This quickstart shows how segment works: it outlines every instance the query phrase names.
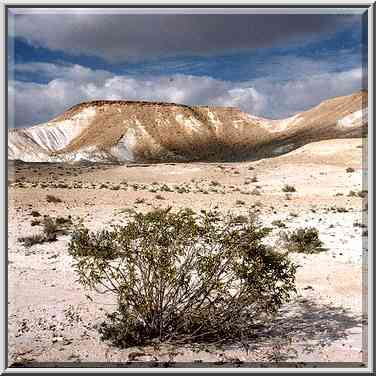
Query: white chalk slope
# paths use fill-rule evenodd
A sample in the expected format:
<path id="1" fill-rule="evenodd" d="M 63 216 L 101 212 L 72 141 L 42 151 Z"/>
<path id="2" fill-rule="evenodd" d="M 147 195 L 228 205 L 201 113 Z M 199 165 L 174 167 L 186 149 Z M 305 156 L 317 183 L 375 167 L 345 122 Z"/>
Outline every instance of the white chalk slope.
<path id="1" fill-rule="evenodd" d="M 368 122 L 367 95 L 365 91 L 348 96 L 330 99 L 312 109 L 281 120 L 271 120 L 243 113 L 237 109 L 208 107 L 190 107 L 173 104 L 157 103 L 113 101 L 101 101 L 79 104 L 60 116 L 46 123 L 27 128 L 10 130 L 8 138 L 8 159 L 29 162 L 71 162 L 82 161 L 105 162 L 125 162 L 155 160 L 173 160 L 206 159 L 210 157 L 209 150 L 214 150 L 213 155 L 217 153 L 231 154 L 242 153 L 251 154 L 261 146 L 272 155 L 284 154 L 307 143 L 324 139 L 352 137 L 361 137 Z"/>

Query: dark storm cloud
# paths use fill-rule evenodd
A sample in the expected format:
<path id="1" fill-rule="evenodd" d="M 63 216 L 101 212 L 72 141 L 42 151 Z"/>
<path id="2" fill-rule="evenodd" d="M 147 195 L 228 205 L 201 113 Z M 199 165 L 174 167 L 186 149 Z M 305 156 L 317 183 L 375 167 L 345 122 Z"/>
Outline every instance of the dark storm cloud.
<path id="1" fill-rule="evenodd" d="M 16 16 L 15 35 L 24 38 L 34 45 L 46 47 L 52 50 L 60 50 L 73 55 L 95 55 L 114 62 L 194 54 L 201 55 L 222 53 L 232 50 L 240 50 L 264 47 L 279 47 L 293 43 L 306 43 L 360 22 L 361 15 L 284 14 L 171 14 L 167 15 L 155 14 L 144 15 L 136 14 L 94 14 L 75 11 L 69 14 L 45 14 L 31 13 Z"/>

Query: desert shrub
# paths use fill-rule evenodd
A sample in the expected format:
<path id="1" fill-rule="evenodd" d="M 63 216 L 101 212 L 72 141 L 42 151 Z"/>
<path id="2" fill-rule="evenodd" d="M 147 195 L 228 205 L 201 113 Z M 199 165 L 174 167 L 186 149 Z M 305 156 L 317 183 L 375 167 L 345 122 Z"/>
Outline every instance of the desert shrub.
<path id="1" fill-rule="evenodd" d="M 18 239 L 21 242 L 27 247 L 30 247 L 35 244 L 41 244 L 45 242 L 52 242 L 57 240 L 57 235 L 62 234 L 67 234 L 68 230 L 72 226 L 72 221 L 70 217 L 66 218 L 62 217 L 52 218 L 54 217 L 45 216 L 42 222 L 35 220 L 30 224 L 33 226 L 42 225 L 42 232 L 38 234 L 26 237 L 22 237 Z"/>
<path id="2" fill-rule="evenodd" d="M 258 182 L 258 180 L 257 176 L 254 176 L 251 178 L 251 182 Z"/>
<path id="3" fill-rule="evenodd" d="M 281 228 L 285 228 L 287 227 L 285 223 L 281 220 L 275 220 L 270 223 L 274 226 Z"/>
<path id="4" fill-rule="evenodd" d="M 46 241 L 53 241 L 57 240 L 57 235 L 62 234 L 67 234 L 69 229 L 73 223 L 70 217 L 66 218 L 62 217 L 59 217 L 55 218 L 47 216 L 48 217 L 45 217 L 42 224 L 43 226 L 43 232 L 46 239 Z"/>
<path id="5" fill-rule="evenodd" d="M 159 195 L 155 195 L 155 199 L 160 200 L 164 200 L 166 199 L 162 196 L 158 194 Z"/>
<path id="6" fill-rule="evenodd" d="M 41 222 L 39 220 L 33 219 L 31 222 L 31 226 L 36 226 L 40 225 Z"/>
<path id="7" fill-rule="evenodd" d="M 55 196 L 51 195 L 46 195 L 46 198 L 47 202 L 52 203 L 59 203 L 63 201 L 59 198 Z"/>
<path id="8" fill-rule="evenodd" d="M 181 194 L 184 193 L 188 193 L 190 192 L 189 188 L 181 186 L 179 187 L 177 187 L 175 188 L 177 192 Z"/>
<path id="9" fill-rule="evenodd" d="M 346 168 L 346 172 L 348 173 L 352 173 L 355 172 L 355 169 L 351 167 L 347 167 L 349 168 Z"/>
<path id="10" fill-rule="evenodd" d="M 345 213 L 349 211 L 349 210 L 343 207 L 338 207 L 334 209 L 339 213 Z"/>
<path id="11" fill-rule="evenodd" d="M 319 231 L 315 228 L 299 228 L 294 231 L 289 233 L 285 232 L 281 234 L 282 241 L 289 252 L 304 253 L 309 254 L 318 253 L 326 250 L 323 247 L 323 242 L 319 238 Z"/>
<path id="12" fill-rule="evenodd" d="M 368 190 L 361 190 L 363 191 L 358 191 L 357 194 L 358 197 L 365 198 L 368 196 Z"/>
<path id="13" fill-rule="evenodd" d="M 188 209 L 174 213 L 167 209 L 154 211 L 144 214 L 137 212 L 125 226 L 115 226 L 110 230 L 91 232 L 86 227 L 79 227 L 73 232 L 69 245 L 69 252 L 74 258 L 78 281 L 87 288 L 93 288 L 100 292 L 113 292 L 117 298 L 117 310 L 108 316 L 99 329 L 103 340 L 111 340 L 116 346 L 125 347 L 145 344 L 155 339 L 162 341 L 209 341 L 230 338 L 238 338 L 251 332 L 253 324 L 270 314 L 274 314 L 281 305 L 288 300 L 295 289 L 295 265 L 290 262 L 286 253 L 278 252 L 262 242 L 271 230 L 261 227 L 253 217 L 241 221 L 229 215 L 222 220 L 217 213 L 203 211 L 199 215 Z"/>
<path id="14" fill-rule="evenodd" d="M 285 184 L 283 188 L 282 189 L 283 192 L 296 192 L 296 191 L 295 187 L 291 185 Z"/>
<path id="15" fill-rule="evenodd" d="M 244 215 L 237 215 L 232 218 L 233 223 L 239 223 L 237 224 L 246 223 L 249 221 L 249 217 Z"/>
<path id="16" fill-rule="evenodd" d="M 236 200 L 236 205 L 245 205 L 245 201 L 241 200 Z"/>
<path id="17" fill-rule="evenodd" d="M 254 188 L 251 192 L 252 195 L 255 195 L 260 196 L 261 194 L 260 190 L 259 190 L 256 188 Z"/>
<path id="18" fill-rule="evenodd" d="M 161 192 L 162 191 L 169 192 L 173 192 L 173 188 L 172 190 L 168 185 L 164 184 L 160 187 Z"/>
<path id="19" fill-rule="evenodd" d="M 347 196 L 350 197 L 357 197 L 357 193 L 355 191 L 351 190 L 350 190 Z"/>
<path id="20" fill-rule="evenodd" d="M 57 224 L 55 219 L 50 217 L 45 217 L 42 224 L 43 224 L 43 236 L 44 234 L 45 241 L 53 241 L 57 240 L 57 235 L 59 231 L 59 227 Z"/>
<path id="21" fill-rule="evenodd" d="M 35 210 L 31 211 L 30 215 L 33 217 L 39 217 L 42 215 L 37 211 L 33 211 Z"/>
<path id="22" fill-rule="evenodd" d="M 68 227 L 72 225 L 73 224 L 71 216 L 70 215 L 67 217 L 60 217 L 60 216 L 55 219 L 56 225 L 57 225 L 61 228 L 62 227 Z"/>
<path id="23" fill-rule="evenodd" d="M 37 234 L 33 235 L 25 237 L 21 237 L 17 240 L 20 242 L 26 247 L 30 247 L 36 244 L 41 244 L 46 241 L 45 240 L 44 236 L 41 234 Z"/>
<path id="24" fill-rule="evenodd" d="M 355 227 L 366 228 L 367 226 L 366 224 L 358 221 L 357 221 L 353 223 L 353 227 Z"/>

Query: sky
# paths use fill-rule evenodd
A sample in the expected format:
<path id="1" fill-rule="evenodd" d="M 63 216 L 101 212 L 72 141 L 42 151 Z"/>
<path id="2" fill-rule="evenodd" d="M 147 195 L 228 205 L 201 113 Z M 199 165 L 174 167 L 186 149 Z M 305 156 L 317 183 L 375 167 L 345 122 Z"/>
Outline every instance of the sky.
<path id="1" fill-rule="evenodd" d="M 253 9 L 251 14 L 241 10 L 219 14 L 197 13 L 162 14 L 158 13 L 138 14 L 128 9 L 51 9 L 15 8 L 8 10 L 8 119 L 10 127 L 26 127 L 50 120 L 78 102 L 103 99 L 164 101 L 192 105 L 234 106 L 253 115 L 276 119 L 288 117 L 305 110 L 331 97 L 350 94 L 367 86 L 367 17 L 364 10 L 320 13 L 272 14 Z"/>

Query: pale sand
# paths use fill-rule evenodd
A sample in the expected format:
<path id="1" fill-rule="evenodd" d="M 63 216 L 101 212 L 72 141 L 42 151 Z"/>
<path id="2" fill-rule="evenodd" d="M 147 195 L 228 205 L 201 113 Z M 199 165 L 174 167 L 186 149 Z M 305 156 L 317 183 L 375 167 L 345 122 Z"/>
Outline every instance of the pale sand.
<path id="1" fill-rule="evenodd" d="M 42 214 L 81 217 L 90 229 L 99 229 L 112 223 L 124 223 L 125 218 L 119 211 L 128 207 L 145 211 L 157 207 L 190 207 L 196 210 L 218 207 L 224 213 L 230 210 L 243 214 L 253 205 L 263 223 L 268 226 L 275 218 L 285 221 L 289 230 L 303 226 L 317 227 L 328 251 L 318 255 L 291 254 L 292 259 L 300 266 L 297 273 L 297 295 L 291 303 L 285 305 L 276 321 L 268 324 L 257 339 L 250 342 L 248 352 L 239 344 L 219 348 L 207 346 L 208 351 L 182 347 L 163 346 L 158 350 L 147 348 L 142 350 L 162 361 L 168 361 L 170 352 L 177 352 L 173 357 L 175 362 L 234 360 L 268 362 L 271 356 L 296 362 L 364 362 L 366 353 L 361 332 L 368 330 L 361 324 L 367 319 L 362 304 L 367 289 L 362 285 L 362 255 L 367 255 L 367 249 L 362 248 L 362 228 L 354 227 L 353 222 L 362 222 L 362 199 L 358 197 L 346 197 L 350 190 L 362 191 L 362 153 L 366 151 L 361 139 L 348 139 L 315 143 L 283 156 L 254 162 L 234 163 L 222 163 L 166 164 L 134 167 L 120 166 L 93 169 L 77 168 L 77 176 L 68 175 L 63 170 L 54 168 L 50 171 L 27 165 L 16 176 L 27 176 L 26 188 L 9 187 L 9 362 L 42 361 L 56 362 L 71 361 L 91 362 L 128 361 L 128 353 L 141 350 L 133 348 L 121 350 L 101 341 L 95 326 L 103 320 L 106 311 L 111 312 L 115 309 L 113 297 L 100 295 L 85 290 L 78 284 L 67 249 L 69 236 L 60 236 L 57 242 L 36 245 L 26 250 L 16 238 L 39 232 L 38 226 L 31 227 L 31 210 L 37 210 Z M 171 186 L 187 184 L 192 190 L 197 185 L 210 193 L 150 192 L 144 189 L 138 190 L 82 189 L 49 188 L 31 187 L 31 182 L 46 181 L 50 175 L 53 184 L 59 180 L 71 184 L 75 180 L 87 185 L 106 183 L 113 186 L 125 180 L 130 184 L 145 184 L 149 190 L 154 182 Z M 297 190 L 288 201 L 282 188 L 285 183 L 295 186 Z M 212 188 L 222 190 L 225 185 L 225 194 L 210 192 L 210 181 L 218 181 L 222 186 Z M 46 194 L 52 194 L 62 199 L 62 204 L 46 203 Z M 261 195 L 245 194 L 234 190 L 251 191 L 258 185 Z M 339 213 L 328 209 L 332 207 L 345 207 L 349 212 Z M 275 228 L 269 242 L 276 242 L 280 229 Z M 255 175 L 259 182 L 243 184 Z M 137 198 L 146 199 L 146 203 L 134 204 Z M 354 168 L 355 172 L 347 174 L 346 167 Z M 154 199 L 157 194 L 163 196 L 165 200 Z M 245 205 L 236 205 L 237 200 L 245 201 Z M 150 355 L 139 360 L 150 360 Z M 14 181 L 15 177 L 11 175 L 9 181 Z M 95 300 L 90 301 L 86 294 Z"/>

